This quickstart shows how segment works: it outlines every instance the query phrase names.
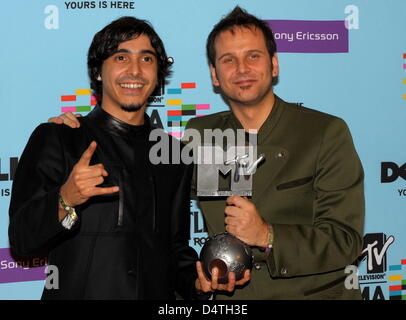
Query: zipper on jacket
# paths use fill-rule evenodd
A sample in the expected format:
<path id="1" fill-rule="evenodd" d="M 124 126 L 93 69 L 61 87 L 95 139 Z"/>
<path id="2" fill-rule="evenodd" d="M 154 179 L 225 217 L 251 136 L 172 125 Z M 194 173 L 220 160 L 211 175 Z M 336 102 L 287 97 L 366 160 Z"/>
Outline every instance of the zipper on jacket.
<path id="1" fill-rule="evenodd" d="M 154 177 L 150 171 L 150 175 L 149 179 L 152 185 L 152 226 L 153 232 L 156 232 L 156 186 Z"/>
<path id="2" fill-rule="evenodd" d="M 119 173 L 119 202 L 118 215 L 117 226 L 121 227 L 123 223 L 123 205 L 124 207 L 123 201 L 124 197 L 123 193 L 124 191 L 122 187 L 123 186 L 122 181 L 122 170 L 120 170 Z"/>

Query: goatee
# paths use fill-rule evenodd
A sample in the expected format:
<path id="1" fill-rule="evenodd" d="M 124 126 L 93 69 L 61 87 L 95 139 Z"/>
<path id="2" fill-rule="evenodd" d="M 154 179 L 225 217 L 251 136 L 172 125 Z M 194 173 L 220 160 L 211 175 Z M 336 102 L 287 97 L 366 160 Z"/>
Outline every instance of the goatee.
<path id="1" fill-rule="evenodd" d="M 127 112 L 135 112 L 140 110 L 142 106 L 142 104 L 136 104 L 132 105 L 121 105 L 121 109 Z"/>

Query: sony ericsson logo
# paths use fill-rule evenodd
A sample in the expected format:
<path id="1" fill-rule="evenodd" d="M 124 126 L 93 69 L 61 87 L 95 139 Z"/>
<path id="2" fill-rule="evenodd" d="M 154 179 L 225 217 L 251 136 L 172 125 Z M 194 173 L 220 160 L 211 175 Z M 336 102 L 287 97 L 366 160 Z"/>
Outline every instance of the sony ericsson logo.
<path id="1" fill-rule="evenodd" d="M 280 52 L 307 53 L 345 53 L 349 52 L 349 31 L 347 28 L 344 20 L 332 21 L 318 21 L 296 20 L 265 20 L 269 25 L 273 31 L 274 37 L 277 44 L 277 51 Z"/>
<path id="2" fill-rule="evenodd" d="M 338 20 L 330 21 L 326 20 L 320 21 L 298 20 L 265 20 L 269 25 L 273 31 L 275 40 L 277 44 L 277 52 L 310 53 L 349 53 L 349 30 L 355 30 L 359 29 L 359 8 L 354 5 L 347 5 L 343 11 L 345 15 L 342 20 Z"/>
<path id="3" fill-rule="evenodd" d="M 40 257 L 29 259 L 22 259 L 15 257 L 12 253 L 9 248 L 0 248 L 0 283 L 22 282 L 29 281 L 44 280 L 46 277 L 45 271 L 47 262 L 46 258 Z"/>

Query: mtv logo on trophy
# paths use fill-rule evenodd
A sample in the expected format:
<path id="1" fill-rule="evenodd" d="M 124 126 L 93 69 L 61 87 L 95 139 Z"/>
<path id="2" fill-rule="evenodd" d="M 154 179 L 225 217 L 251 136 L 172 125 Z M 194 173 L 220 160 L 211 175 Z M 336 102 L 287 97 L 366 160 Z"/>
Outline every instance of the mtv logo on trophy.
<path id="1" fill-rule="evenodd" d="M 237 146 L 229 147 L 225 152 L 221 147 L 217 145 L 215 146 L 199 146 L 197 150 L 197 196 L 213 196 L 215 197 L 237 195 L 242 196 L 252 196 L 252 179 L 257 167 L 266 157 L 262 154 L 256 159 L 256 147 L 252 146 Z M 234 271 L 237 281 L 243 278 L 244 270 L 251 269 L 253 260 L 251 248 L 247 244 L 227 232 L 210 237 L 201 250 L 200 257 L 205 275 L 210 279 L 211 277 L 211 271 L 214 267 L 218 267 L 218 283 L 224 284 L 228 282 L 228 274 Z M 219 183 L 221 176 L 225 177 L 229 176 L 229 180 L 222 186 Z"/>
<path id="2" fill-rule="evenodd" d="M 254 160 L 254 146 L 237 146 L 228 148 L 225 153 L 219 145 L 214 146 L 198 146 L 197 186 L 197 196 L 229 196 L 233 195 L 248 196 L 252 196 L 252 176 L 255 172 L 258 165 L 265 157 L 262 155 Z M 231 182 L 229 190 L 219 190 L 219 173 L 226 175 L 231 173 Z"/>

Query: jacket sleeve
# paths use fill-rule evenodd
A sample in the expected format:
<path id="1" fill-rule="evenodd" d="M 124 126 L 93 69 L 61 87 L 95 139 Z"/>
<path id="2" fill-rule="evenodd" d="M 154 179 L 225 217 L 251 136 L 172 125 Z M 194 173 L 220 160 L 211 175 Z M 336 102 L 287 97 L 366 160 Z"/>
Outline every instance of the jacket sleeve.
<path id="1" fill-rule="evenodd" d="M 186 149 L 187 150 L 189 155 L 192 155 L 192 157 L 196 157 L 197 153 L 197 148 L 201 143 L 201 141 L 194 141 L 193 136 L 193 134 L 188 135 L 188 132 L 192 131 L 199 132 L 194 127 L 192 123 L 194 118 L 191 118 L 186 124 L 184 134 L 181 141 L 182 142 L 184 146 L 184 150 Z M 198 201 L 196 185 L 197 187 L 197 165 L 195 164 L 193 166 L 193 171 L 191 179 L 191 189 L 190 196 L 192 200 Z M 196 164 L 196 159 L 194 159 L 194 161 Z"/>
<path id="2" fill-rule="evenodd" d="M 315 196 L 313 202 L 313 225 L 301 225 L 273 224 L 274 236 L 274 246 L 266 260 L 272 277 L 288 277 L 322 273 L 340 269 L 353 263 L 359 255 L 362 249 L 362 245 L 364 221 L 364 209 L 363 170 L 347 126 L 343 120 L 335 119 L 326 127 L 320 147 L 316 166 L 314 184 Z"/>
<path id="3" fill-rule="evenodd" d="M 15 254 L 23 256 L 44 253 L 58 236 L 65 231 L 58 218 L 58 198 L 59 190 L 65 179 L 65 163 L 61 146 L 55 125 L 49 124 L 41 124 L 33 132 L 23 152 L 18 164 L 13 182 L 9 213 L 10 220 L 9 229 L 9 235 L 10 247 Z"/>
<path id="4" fill-rule="evenodd" d="M 172 248 L 175 259 L 175 287 L 177 292 L 185 299 L 190 299 L 195 298 L 195 280 L 197 279 L 196 262 L 198 258 L 195 250 L 189 246 L 190 232 L 190 186 L 193 170 L 193 166 L 189 164 L 184 171 L 177 190 L 174 197 L 174 201 L 172 211 L 172 217 L 171 221 L 172 225 L 171 229 L 172 235 L 171 233 Z"/>

